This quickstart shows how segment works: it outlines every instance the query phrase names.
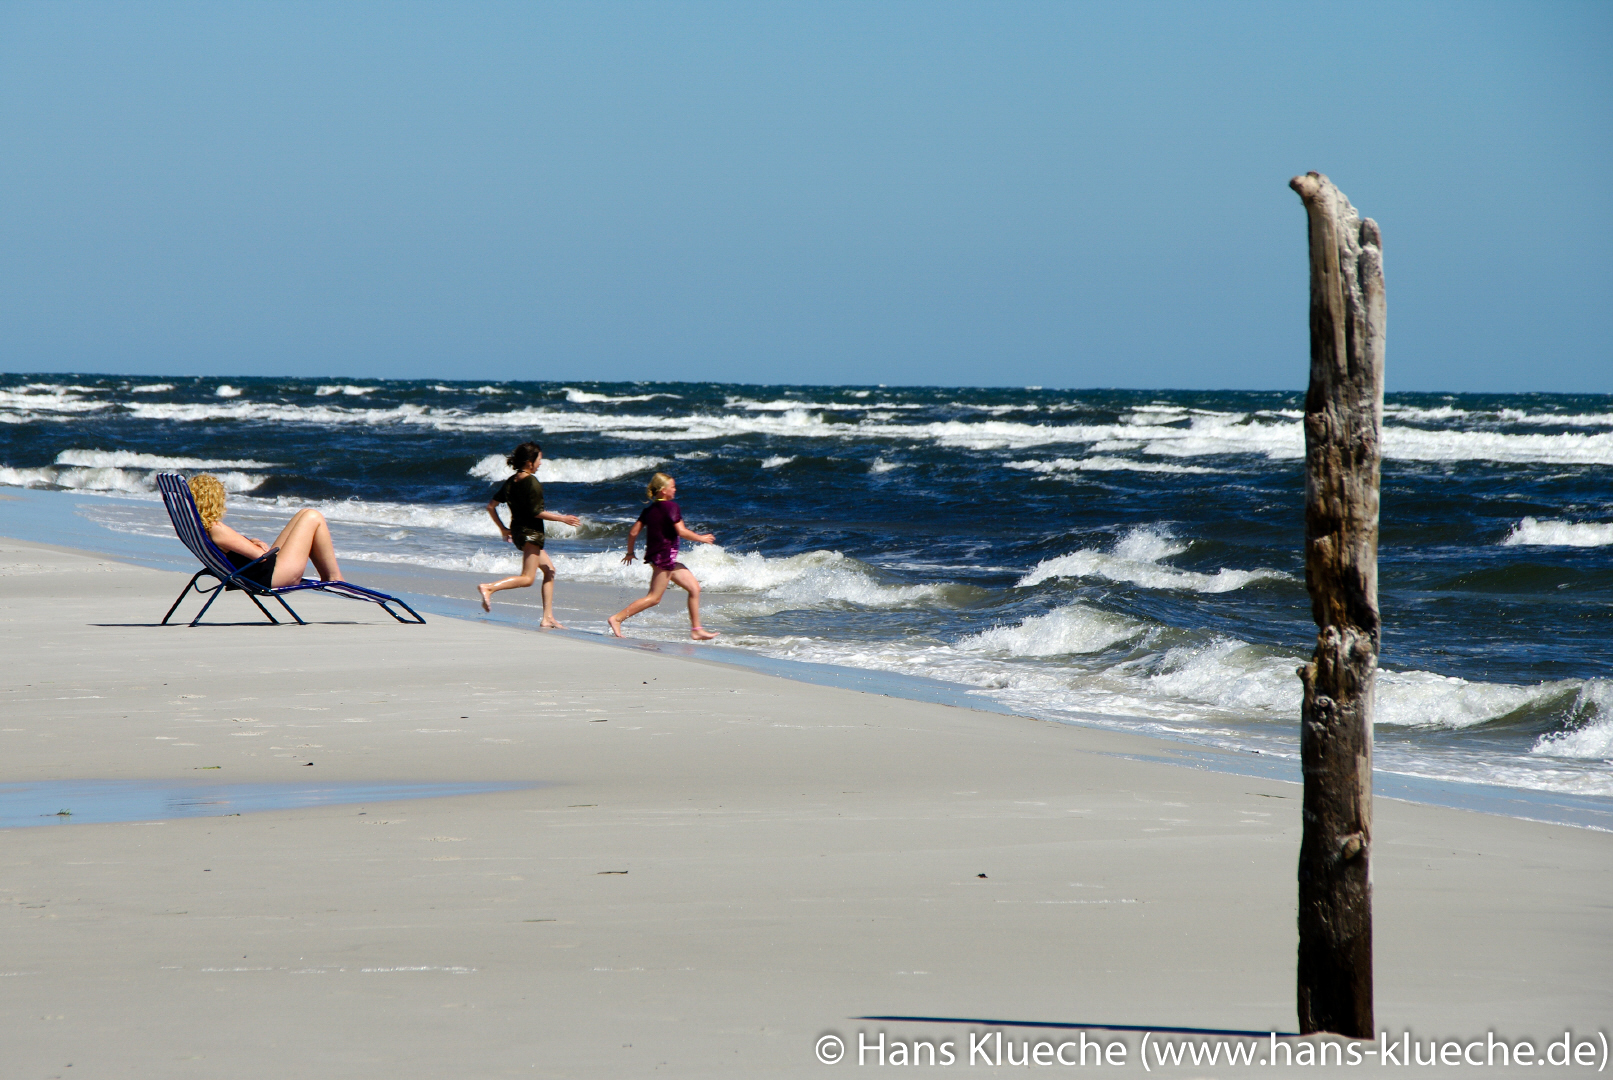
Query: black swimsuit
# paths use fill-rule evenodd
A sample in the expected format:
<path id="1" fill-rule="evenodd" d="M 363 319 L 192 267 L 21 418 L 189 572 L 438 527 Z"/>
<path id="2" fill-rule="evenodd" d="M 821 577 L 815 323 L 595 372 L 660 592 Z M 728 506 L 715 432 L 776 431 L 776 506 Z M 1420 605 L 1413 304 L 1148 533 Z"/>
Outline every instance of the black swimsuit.
<path id="1" fill-rule="evenodd" d="M 278 552 L 261 559 L 248 573 L 239 576 L 265 589 L 272 588 L 272 580 Z M 238 570 L 252 563 L 254 559 L 231 552 L 225 552 L 231 563 Z M 239 587 L 232 584 L 232 588 Z"/>

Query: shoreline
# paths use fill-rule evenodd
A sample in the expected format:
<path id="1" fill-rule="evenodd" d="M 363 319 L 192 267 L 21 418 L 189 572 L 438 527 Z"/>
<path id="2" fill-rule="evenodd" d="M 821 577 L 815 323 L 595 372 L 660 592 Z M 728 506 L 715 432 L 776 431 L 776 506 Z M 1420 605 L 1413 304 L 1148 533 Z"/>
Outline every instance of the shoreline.
<path id="1" fill-rule="evenodd" d="M 259 810 L 248 814 L 7 830 L 0 874 L 15 902 L 0 910 L 10 948 L 0 989 L 0 1023 L 17 1073 L 182 1077 L 529 1075 L 733 1077 L 823 1075 L 812 1047 L 820 1037 L 957 1040 L 988 1031 L 1084 1031 L 1124 1045 L 1135 1067 L 1142 1032 L 1265 1043 L 1262 1031 L 1293 1041 L 1294 873 L 1301 810 L 1294 785 L 1152 760 L 1164 743 L 1141 736 L 802 683 L 730 665 L 457 618 L 404 627 L 363 605 L 311 596 L 302 628 L 236 621 L 194 629 L 153 627 L 187 576 L 13 540 L 0 542 L 0 642 L 13 662 L 4 676 L 6 780 L 213 781 L 238 784 L 524 784 L 493 793 Z M 1375 813 L 1374 873 L 1379 1027 L 1425 1039 L 1494 1031 L 1513 1041 L 1595 1031 L 1613 1004 L 1605 910 L 1613 863 L 1604 833 L 1384 799 Z M 1269 1075 L 1258 1054 L 1253 1065 L 1212 1070 L 1214 1076 Z"/>
<path id="2" fill-rule="evenodd" d="M 643 638 L 614 639 L 599 632 L 578 629 L 544 630 L 537 627 L 539 603 L 518 598 L 495 602 L 493 614 L 484 614 L 470 594 L 485 575 L 402 564 L 346 560 L 363 568 L 362 579 L 378 589 L 402 595 L 418 610 L 429 615 L 506 626 L 620 648 L 628 648 L 755 671 L 811 685 L 839 688 L 1107 731 L 1127 730 L 1095 713 L 1084 721 L 1039 717 L 1013 709 L 973 687 L 894 672 L 776 658 L 723 644 Z M 1613 798 L 1386 771 L 1374 769 L 1374 796 L 1545 823 L 1613 832 Z M 116 532 L 77 516 L 64 504 L 71 498 L 119 500 L 149 505 L 152 500 L 115 493 L 7 489 L 0 497 L 28 508 L 26 518 L 9 515 L 0 536 L 52 544 L 41 537 L 68 533 L 85 546 L 59 545 L 64 551 L 92 554 L 155 569 L 194 569 L 194 560 L 173 540 Z M 1279 755 L 1222 747 L 1157 733 L 1128 732 L 1161 744 L 1153 759 L 1174 765 L 1301 784 L 1298 755 Z M 563 620 L 603 619 L 642 593 L 634 590 L 583 582 L 561 582 L 555 608 Z M 707 594 L 703 602 L 713 609 L 721 608 L 722 594 Z M 112 538 L 120 538 L 131 551 L 116 551 Z M 444 592 L 417 591 L 433 585 Z"/>

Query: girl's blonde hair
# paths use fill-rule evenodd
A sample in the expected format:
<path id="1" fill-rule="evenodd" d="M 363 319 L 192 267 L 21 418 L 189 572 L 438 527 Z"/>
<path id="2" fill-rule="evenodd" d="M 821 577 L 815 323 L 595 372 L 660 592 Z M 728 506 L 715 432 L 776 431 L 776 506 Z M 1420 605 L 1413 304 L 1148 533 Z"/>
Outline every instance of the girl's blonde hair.
<path id="1" fill-rule="evenodd" d="M 674 482 L 672 477 L 664 473 L 657 472 L 650 478 L 646 490 L 649 499 L 657 501 L 661 499 L 661 493 Z"/>
<path id="2" fill-rule="evenodd" d="M 224 516 L 225 508 L 225 490 L 219 479 L 210 474 L 199 474 L 189 479 L 188 484 L 204 525 L 209 528 Z"/>

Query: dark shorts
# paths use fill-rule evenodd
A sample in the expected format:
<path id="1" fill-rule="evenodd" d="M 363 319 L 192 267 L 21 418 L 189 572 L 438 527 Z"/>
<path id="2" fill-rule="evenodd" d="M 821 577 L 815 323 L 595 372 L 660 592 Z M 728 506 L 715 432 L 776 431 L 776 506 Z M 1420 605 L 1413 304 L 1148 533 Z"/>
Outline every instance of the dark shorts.
<path id="1" fill-rule="evenodd" d="M 545 546 L 545 534 L 542 530 L 518 529 L 511 532 L 511 543 L 518 549 L 523 549 L 528 544 L 532 544 L 541 549 Z"/>
<path id="2" fill-rule="evenodd" d="M 669 564 L 651 564 L 654 569 L 669 572 L 679 570 L 687 570 L 686 566 L 680 562 L 675 561 Z"/>
<path id="3" fill-rule="evenodd" d="M 251 570 L 242 577 L 264 589 L 272 588 L 272 580 L 278 553 L 269 556 L 252 566 Z M 230 551 L 227 556 L 238 571 L 253 561 Z M 239 588 L 231 584 L 230 588 Z"/>

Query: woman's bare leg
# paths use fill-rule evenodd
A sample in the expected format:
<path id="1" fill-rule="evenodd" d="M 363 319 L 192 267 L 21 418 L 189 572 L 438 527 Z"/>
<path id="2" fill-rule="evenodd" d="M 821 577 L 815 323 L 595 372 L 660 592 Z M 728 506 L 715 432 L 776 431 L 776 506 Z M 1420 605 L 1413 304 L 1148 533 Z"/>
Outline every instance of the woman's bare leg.
<path id="1" fill-rule="evenodd" d="M 622 638 L 621 624 L 624 620 L 659 604 L 667 588 L 671 575 L 668 571 L 654 567 L 648 594 L 644 597 L 629 604 L 626 608 L 606 620 L 614 636 Z"/>
<path id="2" fill-rule="evenodd" d="M 300 581 L 309 561 L 313 562 L 322 581 L 342 580 L 327 522 L 318 510 L 304 509 L 297 512 L 279 535 L 272 546 L 279 549 L 271 584 L 277 588 Z"/>
<path id="3" fill-rule="evenodd" d="M 496 582 L 479 584 L 478 589 L 484 611 L 491 611 L 490 599 L 493 592 L 509 589 L 531 587 L 538 571 L 540 557 L 544 557 L 542 549 L 529 543 L 523 547 L 523 563 L 520 575 L 502 579 Z"/>
<path id="4" fill-rule="evenodd" d="M 692 571 L 684 568 L 671 572 L 670 579 L 688 592 L 688 610 L 691 627 L 691 637 L 696 640 L 710 640 L 718 636 L 717 632 L 707 630 L 700 625 L 699 598 L 701 588 Z"/>

